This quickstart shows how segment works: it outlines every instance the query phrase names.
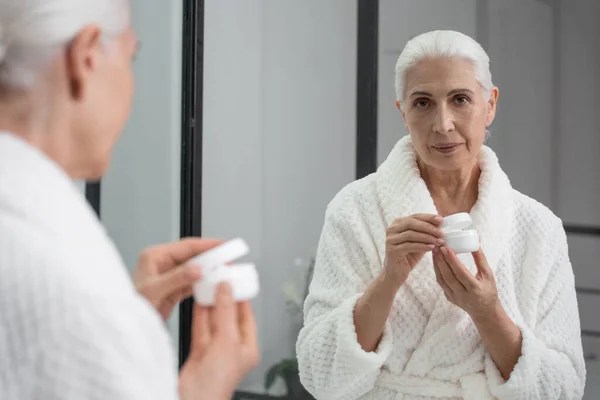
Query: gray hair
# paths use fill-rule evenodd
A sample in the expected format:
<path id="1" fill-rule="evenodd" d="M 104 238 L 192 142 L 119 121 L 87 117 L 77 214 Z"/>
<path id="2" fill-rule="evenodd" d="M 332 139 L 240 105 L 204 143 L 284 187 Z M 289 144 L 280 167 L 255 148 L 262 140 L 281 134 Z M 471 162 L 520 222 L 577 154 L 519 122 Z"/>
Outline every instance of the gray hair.
<path id="1" fill-rule="evenodd" d="M 492 78 L 489 66 L 490 58 L 480 44 L 470 37 L 459 32 L 447 30 L 438 30 L 421 34 L 408 41 L 397 61 L 395 69 L 395 81 L 396 95 L 399 102 L 403 104 L 405 97 L 405 81 L 407 71 L 421 60 L 429 58 L 448 57 L 457 57 L 464 58 L 472 62 L 475 67 L 476 77 L 477 81 L 481 84 L 488 96 L 494 86 L 492 82 Z"/>
<path id="2" fill-rule="evenodd" d="M 47 65 L 52 56 L 75 37 L 85 25 L 95 23 L 102 29 L 104 41 L 124 31 L 129 26 L 129 0 L 0 0 L 0 87 L 25 89 L 33 85 L 38 75 Z"/>

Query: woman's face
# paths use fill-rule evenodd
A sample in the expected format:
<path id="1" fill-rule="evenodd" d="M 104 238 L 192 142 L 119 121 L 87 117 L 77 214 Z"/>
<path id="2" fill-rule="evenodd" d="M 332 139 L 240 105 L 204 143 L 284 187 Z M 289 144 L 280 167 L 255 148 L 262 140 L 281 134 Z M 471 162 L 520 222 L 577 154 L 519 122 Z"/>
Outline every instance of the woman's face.
<path id="1" fill-rule="evenodd" d="M 486 99 L 485 90 L 476 79 L 474 64 L 468 60 L 460 58 L 435 58 L 422 60 L 407 72 L 404 96 L 405 100 L 401 109 L 406 128 L 410 134 L 419 158 L 426 164 L 440 170 L 449 171 L 471 166 L 475 163 L 480 149 L 485 139 L 485 130 L 494 120 L 498 91 L 496 87 Z"/>

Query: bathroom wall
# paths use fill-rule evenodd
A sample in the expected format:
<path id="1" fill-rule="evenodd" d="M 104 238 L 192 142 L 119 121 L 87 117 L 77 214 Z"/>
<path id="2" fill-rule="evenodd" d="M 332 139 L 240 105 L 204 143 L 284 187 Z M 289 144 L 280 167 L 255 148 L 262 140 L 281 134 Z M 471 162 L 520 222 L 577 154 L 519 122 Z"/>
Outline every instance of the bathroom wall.
<path id="1" fill-rule="evenodd" d="M 245 390 L 261 392 L 266 368 L 281 359 L 294 356 L 296 334 L 292 316 L 286 312 L 282 286 L 289 280 L 301 286 L 302 271 L 315 251 L 327 203 L 342 186 L 354 179 L 355 168 L 356 42 L 356 2 L 347 0 L 261 1 L 233 0 L 206 0 L 205 4 L 203 161 L 202 228 L 204 235 L 222 237 L 243 236 L 252 248 L 251 259 L 256 262 L 261 276 L 262 293 L 254 302 L 258 322 L 262 364 L 240 387 Z"/>

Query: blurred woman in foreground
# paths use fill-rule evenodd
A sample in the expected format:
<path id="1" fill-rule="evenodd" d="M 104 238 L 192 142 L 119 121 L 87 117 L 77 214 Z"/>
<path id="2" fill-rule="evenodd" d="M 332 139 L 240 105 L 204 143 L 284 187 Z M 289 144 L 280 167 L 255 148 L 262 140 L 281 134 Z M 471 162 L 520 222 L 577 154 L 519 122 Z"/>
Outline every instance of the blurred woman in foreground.
<path id="1" fill-rule="evenodd" d="M 108 168 L 111 151 L 128 117 L 133 90 L 132 61 L 138 45 L 131 23 L 128 0 L 5 0 L 0 3 L 0 355 L 0 399 L 128 399 L 230 399 L 239 381 L 258 361 L 254 316 L 248 303 L 235 304 L 228 286 L 221 287 L 215 308 L 195 308 L 191 352 L 178 377 L 176 359 L 164 322 L 178 301 L 191 294 L 191 284 L 201 277 L 197 265 L 184 265 L 191 258 L 220 242 L 192 238 L 146 250 L 141 256 L 132 282 L 117 250 L 72 180 L 100 178 Z"/>

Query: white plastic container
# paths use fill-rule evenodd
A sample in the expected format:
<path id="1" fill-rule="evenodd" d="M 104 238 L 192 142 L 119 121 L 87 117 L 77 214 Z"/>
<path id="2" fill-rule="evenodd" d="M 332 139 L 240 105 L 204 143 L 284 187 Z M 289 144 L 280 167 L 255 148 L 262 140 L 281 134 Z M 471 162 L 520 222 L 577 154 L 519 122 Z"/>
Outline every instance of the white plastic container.
<path id="1" fill-rule="evenodd" d="M 202 266 L 202 278 L 195 284 L 193 289 L 195 301 L 204 306 L 212 306 L 215 302 L 216 289 L 219 283 L 226 281 L 230 283 L 234 299 L 239 302 L 249 300 L 257 296 L 259 292 L 259 279 L 254 263 L 242 263 L 229 265 L 227 264 L 245 255 L 250 251 L 244 239 L 234 239 L 201 254 L 189 262 Z"/>
<path id="2" fill-rule="evenodd" d="M 451 215 L 444 218 L 441 228 L 445 234 L 446 246 L 453 250 L 456 254 L 476 252 L 480 246 L 479 236 L 477 231 L 472 228 L 472 220 L 469 214 L 464 212 Z"/>

